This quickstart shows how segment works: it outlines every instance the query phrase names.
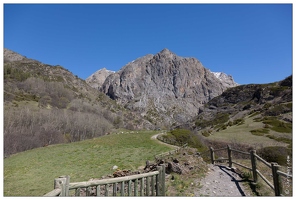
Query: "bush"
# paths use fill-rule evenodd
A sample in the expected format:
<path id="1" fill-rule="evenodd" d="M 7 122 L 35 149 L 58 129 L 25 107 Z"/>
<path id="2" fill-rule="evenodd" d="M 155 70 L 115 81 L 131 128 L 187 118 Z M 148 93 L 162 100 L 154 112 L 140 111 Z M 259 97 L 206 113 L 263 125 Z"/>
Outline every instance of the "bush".
<path id="1" fill-rule="evenodd" d="M 218 126 L 228 121 L 229 119 L 229 114 L 227 113 L 219 113 L 215 116 L 216 117 L 210 120 L 198 119 L 197 119 L 195 123 L 196 127 L 205 128 L 205 127 L 214 126 Z"/>
<path id="2" fill-rule="evenodd" d="M 292 131 L 292 123 L 288 123 L 281 121 L 277 119 L 275 118 L 277 117 L 264 117 L 263 123 L 266 124 L 273 126 L 271 128 L 271 129 L 277 132 L 286 133 L 291 133 Z"/>
<path id="3" fill-rule="evenodd" d="M 185 129 L 175 129 L 168 133 L 168 136 L 171 140 L 173 138 L 169 136 L 170 135 L 173 136 L 174 140 L 179 144 L 182 145 L 187 143 L 188 145 L 188 146 L 199 149 L 200 150 L 205 148 L 204 144 L 201 141 L 198 137 L 198 136 L 194 134 L 194 133 L 189 130 Z"/>
<path id="4" fill-rule="evenodd" d="M 257 154 L 261 157 L 268 162 L 276 162 L 280 165 L 285 165 L 287 161 L 287 156 L 290 155 L 291 155 L 291 153 L 286 147 L 278 146 L 268 146 L 270 147 L 265 147 L 257 151 Z"/>
<path id="5" fill-rule="evenodd" d="M 254 135 L 260 136 L 264 136 L 265 133 L 266 135 L 269 131 L 269 129 L 263 128 L 258 128 L 260 129 L 251 130 L 250 132 Z"/>
<path id="6" fill-rule="evenodd" d="M 210 136 L 210 132 L 206 130 L 204 132 L 203 130 L 201 134 L 205 137 L 209 137 Z"/>
<path id="7" fill-rule="evenodd" d="M 240 125 L 244 124 L 244 119 L 242 118 L 240 119 L 238 119 L 234 120 L 233 125 Z"/>

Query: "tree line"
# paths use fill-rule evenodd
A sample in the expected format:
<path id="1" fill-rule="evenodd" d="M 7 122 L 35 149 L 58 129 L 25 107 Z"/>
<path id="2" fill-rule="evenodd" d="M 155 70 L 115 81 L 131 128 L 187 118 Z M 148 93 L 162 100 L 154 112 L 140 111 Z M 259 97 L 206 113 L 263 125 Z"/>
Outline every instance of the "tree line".
<path id="1" fill-rule="evenodd" d="M 113 127 L 112 122 L 108 121 L 104 116 L 93 113 L 79 112 L 66 109 L 39 109 L 38 112 L 26 107 L 15 108 L 11 107 L 9 108 L 5 108 L 4 113 L 4 152 L 5 156 L 19 152 L 52 144 L 54 144 L 79 141 L 104 135 Z"/>
<path id="2" fill-rule="evenodd" d="M 96 137 L 103 135 L 110 131 L 113 125 L 118 126 L 121 117 L 107 109 L 101 106 L 99 102 L 93 101 L 83 98 L 62 82 L 45 81 L 41 78 L 35 77 L 29 77 L 22 81 L 18 80 L 5 82 L 4 89 L 4 155 L 8 156 L 15 153 L 53 144 L 79 141 Z M 30 106 L 31 104 L 26 105 L 26 102 L 37 102 L 32 103 L 39 106 Z M 6 74 L 12 74 L 9 70 Z"/>

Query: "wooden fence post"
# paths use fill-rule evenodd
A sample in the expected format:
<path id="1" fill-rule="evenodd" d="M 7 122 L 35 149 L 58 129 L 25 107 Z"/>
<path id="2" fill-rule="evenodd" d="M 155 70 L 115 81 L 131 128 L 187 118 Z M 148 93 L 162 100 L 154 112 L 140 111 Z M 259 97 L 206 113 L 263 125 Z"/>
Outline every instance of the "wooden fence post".
<path id="1" fill-rule="evenodd" d="M 146 196 L 149 196 L 150 192 L 150 186 L 149 177 L 146 177 Z"/>
<path id="2" fill-rule="evenodd" d="M 67 176 L 60 176 L 60 177 L 55 179 L 54 182 L 54 189 L 60 188 L 61 190 L 60 196 L 69 196 L 69 186 L 70 178 L 67 174 Z"/>
<path id="3" fill-rule="evenodd" d="M 251 150 L 250 154 L 251 158 L 252 171 L 253 177 L 253 184 L 257 184 L 257 173 L 256 164 L 256 160 L 255 153 L 256 155 L 256 150 Z"/>
<path id="4" fill-rule="evenodd" d="M 210 148 L 211 160 L 212 164 L 214 164 L 214 150 L 211 146 Z"/>
<path id="5" fill-rule="evenodd" d="M 163 164 L 161 164 L 159 168 L 158 166 L 159 176 L 159 188 L 160 190 L 158 196 L 165 196 L 165 165 Z"/>
<path id="6" fill-rule="evenodd" d="M 166 190 L 165 183 L 165 164 L 161 164 L 162 168 L 162 195 L 165 196 L 167 196 L 165 194 Z"/>
<path id="7" fill-rule="evenodd" d="M 271 163 L 272 172 L 273 178 L 274 188 L 275 196 L 280 196 L 280 189 L 279 176 L 277 172 L 279 167 L 280 166 L 276 163 Z"/>
<path id="8" fill-rule="evenodd" d="M 156 175 L 156 196 L 161 196 L 160 193 L 161 182 L 162 172 L 161 173 L 162 169 L 161 171 L 162 167 L 161 166 L 157 166 L 157 170 L 159 173 L 160 174 Z"/>
<path id="9" fill-rule="evenodd" d="M 227 145 L 228 155 L 229 164 L 229 168 L 232 168 L 232 156 L 231 149 L 230 145 Z"/>
<path id="10" fill-rule="evenodd" d="M 152 196 L 155 196 L 155 182 L 154 180 L 155 178 L 154 179 L 155 175 L 154 175 L 152 176 L 151 177 L 151 192 Z"/>

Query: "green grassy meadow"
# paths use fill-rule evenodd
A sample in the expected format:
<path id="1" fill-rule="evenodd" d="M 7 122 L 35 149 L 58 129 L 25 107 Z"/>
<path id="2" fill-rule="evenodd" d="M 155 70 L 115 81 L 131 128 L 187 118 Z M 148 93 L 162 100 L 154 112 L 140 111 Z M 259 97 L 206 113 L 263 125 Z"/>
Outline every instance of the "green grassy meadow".
<path id="1" fill-rule="evenodd" d="M 132 133 L 114 134 L 108 135 L 93 139 L 73 143 L 54 145 L 31 150 L 13 155 L 8 158 L 4 159 L 4 196 L 41 196 L 52 190 L 54 179 L 63 175 L 70 175 L 70 182 L 87 181 L 92 178 L 96 178 L 113 173 L 112 166 L 117 165 L 119 169 L 125 169 L 136 170 L 139 166 L 145 166 L 145 160 L 154 160 L 154 155 L 173 149 L 154 140 L 150 137 L 158 133 L 154 131 L 135 131 Z"/>
<path id="2" fill-rule="evenodd" d="M 229 126 L 225 129 L 217 132 L 212 132 L 210 136 L 206 139 L 211 140 L 225 142 L 232 142 L 237 143 L 248 144 L 252 146 L 264 147 L 267 146 L 287 146 L 288 144 L 286 143 L 274 140 L 264 135 L 270 134 L 279 137 L 280 135 L 291 138 L 292 134 L 290 133 L 278 133 L 272 130 L 268 132 L 264 132 L 265 131 L 264 126 L 266 125 L 260 121 L 256 121 L 254 116 L 248 116 L 250 117 L 246 117 L 243 124 L 237 125 Z M 258 132 L 262 132 L 261 134 L 254 134 L 254 131 Z"/>

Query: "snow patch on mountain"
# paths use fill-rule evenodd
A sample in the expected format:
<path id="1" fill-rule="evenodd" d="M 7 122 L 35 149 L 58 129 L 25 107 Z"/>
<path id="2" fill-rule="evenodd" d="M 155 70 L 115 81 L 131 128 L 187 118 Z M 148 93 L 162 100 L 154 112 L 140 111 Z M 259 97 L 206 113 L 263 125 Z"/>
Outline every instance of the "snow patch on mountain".
<path id="1" fill-rule="evenodd" d="M 240 84 L 236 83 L 231 75 L 228 75 L 222 72 L 211 72 L 215 77 L 219 79 L 222 83 L 223 84 L 226 86 L 234 85 L 237 86 Z"/>

